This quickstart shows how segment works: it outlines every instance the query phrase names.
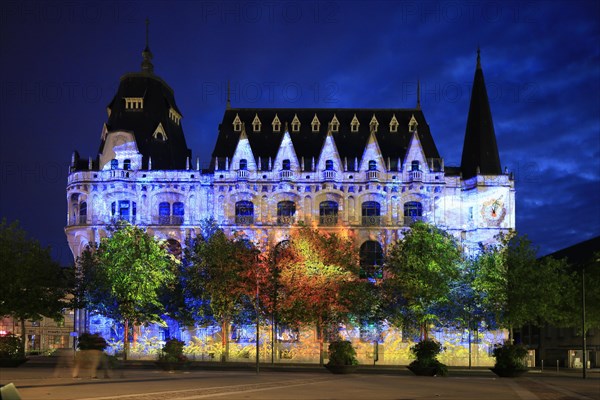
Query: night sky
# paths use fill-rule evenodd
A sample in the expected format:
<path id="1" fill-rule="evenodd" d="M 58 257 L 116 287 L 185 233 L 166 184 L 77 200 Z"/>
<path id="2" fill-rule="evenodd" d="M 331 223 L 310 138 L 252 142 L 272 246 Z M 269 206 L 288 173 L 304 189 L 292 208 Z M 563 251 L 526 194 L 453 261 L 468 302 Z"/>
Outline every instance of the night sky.
<path id="1" fill-rule="evenodd" d="M 4 1 L 0 7 L 0 89 L 0 216 L 12 221 L 18 219 L 31 236 L 52 247 L 55 258 L 65 265 L 73 262 L 64 233 L 66 221 L 66 177 L 73 149 L 85 158 L 97 155 L 106 110 L 124 73 L 139 71 L 145 39 L 145 18 L 150 18 L 150 42 L 155 70 L 174 90 L 189 148 L 207 166 L 225 107 L 227 80 L 232 80 L 232 107 L 329 107 L 402 108 L 415 107 L 417 78 L 421 83 L 421 105 L 439 150 L 447 166 L 458 166 L 460 162 L 478 44 L 490 101 L 502 166 L 516 173 L 517 231 L 528 235 L 543 255 L 600 234 L 600 2 L 594 1 L 451 1 L 345 2 L 339 1 L 237 2 L 70 2 L 61 3 Z"/>

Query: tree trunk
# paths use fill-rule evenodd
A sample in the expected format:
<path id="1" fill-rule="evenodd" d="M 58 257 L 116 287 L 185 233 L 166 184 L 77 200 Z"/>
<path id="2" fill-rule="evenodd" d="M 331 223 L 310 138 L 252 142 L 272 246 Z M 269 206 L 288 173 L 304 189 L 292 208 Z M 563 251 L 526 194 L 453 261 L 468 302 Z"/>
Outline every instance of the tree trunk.
<path id="1" fill-rule="evenodd" d="M 512 323 L 509 327 L 509 336 L 508 340 L 509 344 L 513 344 L 514 342 L 514 335 Z"/>
<path id="2" fill-rule="evenodd" d="M 126 361 L 128 357 L 129 347 L 129 320 L 125 318 L 124 325 L 124 353 L 123 357 L 125 361 Z"/>
<path id="3" fill-rule="evenodd" d="M 323 366 L 324 364 L 324 355 L 323 350 L 324 336 L 324 332 L 322 324 L 320 320 L 319 320 L 317 324 L 317 329 L 319 333 L 319 365 Z"/>
<path id="4" fill-rule="evenodd" d="M 428 336 L 427 323 L 423 323 L 421 326 L 421 334 L 422 340 L 428 340 Z"/>
<path id="5" fill-rule="evenodd" d="M 26 346 L 26 338 L 25 323 L 25 319 L 21 318 L 20 320 L 21 328 L 21 342 L 22 346 L 21 351 L 21 357 L 24 358 L 25 358 L 26 350 L 25 352 Z"/>
<path id="6" fill-rule="evenodd" d="M 223 320 L 222 323 L 222 348 L 223 350 L 221 356 L 221 360 L 222 362 L 226 362 L 228 358 L 229 351 L 228 330 L 228 324 L 227 320 Z"/>

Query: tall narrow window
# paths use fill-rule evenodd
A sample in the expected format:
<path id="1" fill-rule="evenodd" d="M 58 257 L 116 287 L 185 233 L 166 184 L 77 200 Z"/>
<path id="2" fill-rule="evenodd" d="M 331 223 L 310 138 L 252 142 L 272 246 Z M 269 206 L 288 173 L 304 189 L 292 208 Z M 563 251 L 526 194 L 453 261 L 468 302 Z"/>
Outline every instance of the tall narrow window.
<path id="1" fill-rule="evenodd" d="M 404 205 L 404 217 L 405 225 L 408 226 L 417 221 L 422 220 L 423 210 L 421 202 L 417 202 L 411 201 L 413 202 L 406 202 Z"/>
<path id="2" fill-rule="evenodd" d="M 87 222 L 87 203 L 84 201 L 79 204 L 79 224 L 86 224 Z"/>
<path id="3" fill-rule="evenodd" d="M 362 202 L 362 225 L 367 226 L 378 226 L 381 224 L 380 207 L 380 203 L 373 201 Z"/>
<path id="4" fill-rule="evenodd" d="M 131 168 L 131 160 L 129 159 L 125 159 L 123 163 L 123 169 L 126 170 L 130 170 Z"/>
<path id="5" fill-rule="evenodd" d="M 254 220 L 254 209 L 252 201 L 240 201 L 235 203 L 235 223 L 238 225 L 249 225 L 253 224 Z"/>
<path id="6" fill-rule="evenodd" d="M 338 221 L 338 203 L 334 201 L 325 201 L 320 203 L 319 207 L 320 225 L 331 226 L 336 225 Z"/>
<path id="7" fill-rule="evenodd" d="M 118 169 L 118 160 L 116 159 L 112 159 L 110 163 L 111 169 L 114 170 Z"/>
<path id="8" fill-rule="evenodd" d="M 360 248 L 360 275 L 362 278 L 375 279 L 379 279 L 383 278 L 383 266 L 384 254 L 381 245 L 376 241 L 365 241 Z"/>
<path id="9" fill-rule="evenodd" d="M 169 225 L 170 223 L 170 216 L 171 212 L 170 207 L 170 203 L 168 202 L 162 202 L 160 203 L 159 204 L 159 224 L 162 225 Z"/>
<path id="10" fill-rule="evenodd" d="M 136 219 L 136 202 L 131 201 L 127 200 L 119 200 L 121 201 L 111 203 L 111 212 L 113 220 L 124 220 L 134 224 Z"/>
<path id="11" fill-rule="evenodd" d="M 242 170 L 247 170 L 247 160 L 245 159 L 240 159 L 239 164 L 239 169 Z"/>
<path id="12" fill-rule="evenodd" d="M 173 225 L 182 225 L 184 221 L 184 203 L 180 202 L 174 202 L 173 205 L 172 209 L 173 211 L 172 220 Z"/>
<path id="13" fill-rule="evenodd" d="M 411 170 L 414 171 L 419 171 L 420 169 L 420 162 L 417 160 L 415 160 L 411 162 Z"/>
<path id="14" fill-rule="evenodd" d="M 333 160 L 326 160 L 325 165 L 325 169 L 328 170 L 334 170 L 334 165 Z"/>
<path id="15" fill-rule="evenodd" d="M 277 221 L 278 225 L 289 225 L 294 223 L 295 214 L 296 210 L 295 203 L 292 201 L 282 201 L 277 204 Z"/>
<path id="16" fill-rule="evenodd" d="M 368 170 L 371 171 L 375 171 L 377 169 L 377 165 L 375 160 L 370 160 L 368 164 Z"/>
<path id="17" fill-rule="evenodd" d="M 290 160 L 288 159 L 284 159 L 282 163 L 282 169 L 285 170 L 290 170 L 291 165 L 290 164 Z"/>

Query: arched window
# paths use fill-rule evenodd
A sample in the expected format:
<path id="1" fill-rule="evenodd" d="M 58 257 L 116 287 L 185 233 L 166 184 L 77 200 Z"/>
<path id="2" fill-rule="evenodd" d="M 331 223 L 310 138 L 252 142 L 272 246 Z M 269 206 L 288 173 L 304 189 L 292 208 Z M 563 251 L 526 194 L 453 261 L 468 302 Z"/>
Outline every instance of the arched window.
<path id="1" fill-rule="evenodd" d="M 277 221 L 278 225 L 289 225 L 294 223 L 295 214 L 296 210 L 295 203 L 292 201 L 282 201 L 277 203 Z"/>
<path id="2" fill-rule="evenodd" d="M 123 169 L 126 170 L 130 170 L 131 168 L 131 160 L 129 159 L 125 159 L 123 163 Z"/>
<path id="3" fill-rule="evenodd" d="M 414 171 L 419 171 L 420 169 L 420 162 L 417 160 L 415 160 L 411 162 L 411 170 Z"/>
<path id="4" fill-rule="evenodd" d="M 173 225 L 179 225 L 183 224 L 184 220 L 184 204 L 181 202 L 174 202 L 172 208 L 173 212 L 172 217 L 172 221 Z"/>
<path id="5" fill-rule="evenodd" d="M 240 159 L 239 164 L 239 169 L 242 170 L 247 170 L 247 160 L 245 159 Z"/>
<path id="6" fill-rule="evenodd" d="M 117 202 L 111 202 L 111 214 L 112 218 L 116 221 L 120 220 L 124 220 L 134 224 L 136 220 L 136 202 L 131 201 L 127 200 L 120 200 Z"/>
<path id="7" fill-rule="evenodd" d="M 326 160 L 325 165 L 325 169 L 328 170 L 334 170 L 334 165 L 333 160 Z"/>
<path id="8" fill-rule="evenodd" d="M 291 166 L 290 164 L 291 164 L 289 159 L 284 159 L 282 162 L 282 170 L 290 170 Z"/>
<path id="9" fill-rule="evenodd" d="M 329 226 L 336 225 L 338 221 L 338 203 L 334 201 L 325 201 L 320 203 L 319 207 L 320 219 L 320 225 L 324 225 Z"/>
<path id="10" fill-rule="evenodd" d="M 254 220 L 254 209 L 252 201 L 240 201 L 235 203 L 235 223 L 239 225 L 248 225 L 253 224 Z"/>
<path id="11" fill-rule="evenodd" d="M 383 276 L 383 266 L 384 254 L 381 245 L 376 241 L 365 241 L 360 248 L 360 275 L 362 278 L 377 279 L 381 279 Z"/>
<path id="12" fill-rule="evenodd" d="M 118 169 L 118 160 L 116 159 L 112 159 L 110 163 L 111 169 L 114 170 Z"/>
<path id="13" fill-rule="evenodd" d="M 373 201 L 362 202 L 362 225 L 367 226 L 378 226 L 381 224 L 380 207 L 380 203 Z"/>
<path id="14" fill-rule="evenodd" d="M 411 202 L 406 202 L 404 205 L 404 216 L 405 226 L 411 225 L 413 223 L 417 221 L 422 220 L 423 210 L 422 203 L 413 201 Z"/>
<path id="15" fill-rule="evenodd" d="M 377 165 L 375 160 L 370 160 L 368 164 L 368 170 L 371 171 L 376 171 L 377 169 Z"/>
<path id="16" fill-rule="evenodd" d="M 168 202 L 162 202 L 160 203 L 159 204 L 159 224 L 162 225 L 169 225 L 170 223 L 170 216 L 171 212 L 170 207 L 170 203 Z"/>
<path id="17" fill-rule="evenodd" d="M 87 202 L 84 201 L 79 204 L 79 224 L 86 224 L 87 222 Z"/>

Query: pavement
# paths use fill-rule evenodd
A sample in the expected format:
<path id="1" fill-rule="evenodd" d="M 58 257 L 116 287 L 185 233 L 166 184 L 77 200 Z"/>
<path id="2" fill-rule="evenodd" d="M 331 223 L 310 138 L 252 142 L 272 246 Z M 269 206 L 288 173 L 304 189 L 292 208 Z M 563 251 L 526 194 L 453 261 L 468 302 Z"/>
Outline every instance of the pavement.
<path id="1" fill-rule="evenodd" d="M 108 378 L 103 378 L 103 371 L 99 371 L 99 379 L 92 379 L 90 370 L 83 370 L 79 379 L 71 378 L 71 368 L 57 367 L 50 362 L 41 359 L 30 361 L 17 368 L 0 368 L 0 384 L 14 383 L 22 400 L 97 400 L 120 399 L 126 400 L 207 399 L 294 400 L 306 399 L 331 400 L 369 400 L 373 399 L 392 400 L 446 399 L 459 400 L 600 400 L 600 370 L 589 370 L 587 379 L 582 379 L 581 370 L 542 371 L 532 370 L 520 378 L 498 378 L 486 368 L 449 368 L 449 377 L 416 377 L 403 367 L 384 367 L 362 366 L 357 373 L 348 375 L 334 375 L 318 365 L 267 364 L 261 365 L 258 375 L 252 363 L 243 364 L 195 363 L 186 371 L 169 372 L 156 369 L 152 362 L 128 362 L 126 367 L 108 371 Z"/>

